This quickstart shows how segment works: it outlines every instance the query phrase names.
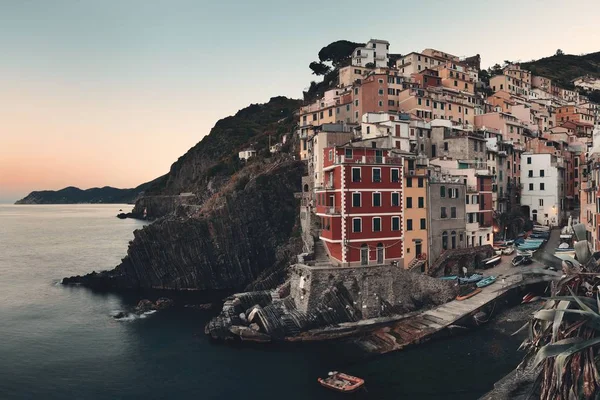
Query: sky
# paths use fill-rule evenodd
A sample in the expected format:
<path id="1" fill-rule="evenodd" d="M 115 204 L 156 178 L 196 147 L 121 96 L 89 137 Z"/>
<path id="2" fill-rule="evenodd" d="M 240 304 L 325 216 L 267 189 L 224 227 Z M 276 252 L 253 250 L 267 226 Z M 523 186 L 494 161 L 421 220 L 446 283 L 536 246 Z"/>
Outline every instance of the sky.
<path id="1" fill-rule="evenodd" d="M 215 122 L 252 103 L 262 103 L 277 95 L 299 98 L 314 77 L 308 67 L 322 47 L 340 38 L 363 43 L 372 38 L 390 40 L 390 52 L 403 54 L 431 47 L 463 57 L 480 53 L 484 67 L 507 60 L 530 60 L 554 54 L 559 48 L 569 55 L 600 51 L 600 32 L 593 17 L 600 15 L 599 0 L 527 0 L 496 2 L 481 1 L 381 0 L 376 3 L 348 0 L 341 2 L 266 0 L 241 1 L 131 0 L 0 0 L 0 202 L 13 202 L 33 190 L 58 189 L 71 185 L 85 188 L 106 186 L 133 187 L 166 173 L 173 162 L 208 133 Z"/>

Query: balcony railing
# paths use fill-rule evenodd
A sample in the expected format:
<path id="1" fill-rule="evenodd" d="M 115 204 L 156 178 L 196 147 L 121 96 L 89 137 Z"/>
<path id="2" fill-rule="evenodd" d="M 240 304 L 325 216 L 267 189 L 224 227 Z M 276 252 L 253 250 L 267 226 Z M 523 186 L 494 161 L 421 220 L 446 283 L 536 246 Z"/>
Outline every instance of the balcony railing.
<path id="1" fill-rule="evenodd" d="M 326 212 L 326 214 L 331 215 L 337 215 L 341 214 L 341 208 L 339 207 L 327 207 Z"/>
<path id="2" fill-rule="evenodd" d="M 375 157 L 360 156 L 351 158 L 347 158 L 344 156 L 337 156 L 334 160 L 334 164 L 381 164 L 402 165 L 402 158 L 396 157 L 385 157 L 383 156 L 379 157 L 375 156 Z"/>

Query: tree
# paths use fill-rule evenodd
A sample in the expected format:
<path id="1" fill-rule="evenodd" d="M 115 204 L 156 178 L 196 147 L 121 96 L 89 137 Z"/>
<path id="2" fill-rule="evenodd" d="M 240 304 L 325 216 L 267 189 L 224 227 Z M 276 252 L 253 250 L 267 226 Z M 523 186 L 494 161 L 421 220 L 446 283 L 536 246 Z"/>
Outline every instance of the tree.
<path id="1" fill-rule="evenodd" d="M 314 61 L 309 64 L 309 68 L 313 71 L 313 74 L 318 75 L 323 75 L 327 74 L 330 70 L 331 68 L 327 65 L 321 62 L 318 62 Z"/>
<path id="2" fill-rule="evenodd" d="M 358 47 L 366 46 L 365 44 L 352 42 L 345 40 L 338 40 L 340 41 L 333 42 L 326 46 L 321 49 L 318 54 L 320 62 L 331 62 L 333 65 L 335 67 L 351 56 L 354 50 Z"/>
<path id="3" fill-rule="evenodd" d="M 496 63 L 493 67 L 490 68 L 490 72 L 489 70 L 491 76 L 500 75 L 504 74 L 503 73 L 502 67 L 500 64 Z"/>
<path id="4" fill-rule="evenodd" d="M 564 53 L 561 49 L 557 49 L 556 54 L 555 52 L 555 56 L 560 56 L 564 55 Z"/>
<path id="5" fill-rule="evenodd" d="M 364 66 L 367 68 L 374 68 L 376 67 L 375 63 L 371 62 L 369 63 L 368 63 Z"/>

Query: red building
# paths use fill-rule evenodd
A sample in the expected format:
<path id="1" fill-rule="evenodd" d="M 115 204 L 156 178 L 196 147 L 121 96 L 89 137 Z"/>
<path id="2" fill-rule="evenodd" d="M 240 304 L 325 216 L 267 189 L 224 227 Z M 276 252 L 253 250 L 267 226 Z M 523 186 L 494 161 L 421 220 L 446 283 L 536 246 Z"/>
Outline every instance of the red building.
<path id="1" fill-rule="evenodd" d="M 324 149 L 324 187 L 316 189 L 316 213 L 321 218 L 322 228 L 320 237 L 328 252 L 332 263 L 344 266 L 389 264 L 393 261 L 401 262 L 403 239 L 403 207 L 402 202 L 403 158 L 395 157 L 391 151 L 373 148 L 354 147 L 350 146 L 331 147 Z"/>

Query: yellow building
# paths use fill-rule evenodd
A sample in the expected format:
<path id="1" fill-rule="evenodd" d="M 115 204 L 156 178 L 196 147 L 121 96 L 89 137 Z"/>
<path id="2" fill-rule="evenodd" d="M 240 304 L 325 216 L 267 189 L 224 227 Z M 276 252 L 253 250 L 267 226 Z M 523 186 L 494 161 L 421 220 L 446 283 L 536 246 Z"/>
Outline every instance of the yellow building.
<path id="1" fill-rule="evenodd" d="M 403 204 L 404 218 L 404 250 L 403 248 L 404 267 L 408 269 L 413 268 L 418 266 L 418 260 L 427 260 L 426 251 L 428 247 L 428 233 L 429 225 L 427 209 L 427 191 L 428 181 L 427 168 L 423 165 L 419 165 L 418 159 L 414 158 L 405 159 L 404 172 Z M 427 267 L 427 262 L 423 262 L 421 268 L 424 273 Z"/>

